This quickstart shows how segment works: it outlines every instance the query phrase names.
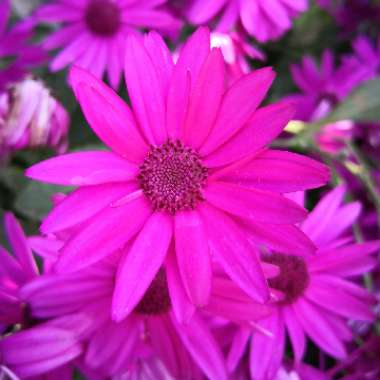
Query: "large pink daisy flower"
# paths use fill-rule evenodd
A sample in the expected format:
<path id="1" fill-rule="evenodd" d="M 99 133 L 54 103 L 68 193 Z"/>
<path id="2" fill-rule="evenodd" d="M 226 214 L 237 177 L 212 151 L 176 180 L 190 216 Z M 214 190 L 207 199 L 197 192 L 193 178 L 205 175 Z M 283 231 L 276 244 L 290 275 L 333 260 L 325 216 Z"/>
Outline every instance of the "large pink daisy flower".
<path id="1" fill-rule="evenodd" d="M 179 22 L 163 9 L 159 8 L 166 0 L 153 1 L 145 0 L 54 0 L 47 4 L 42 6 L 35 12 L 35 18 L 41 22 L 50 23 L 62 23 L 63 27 L 53 33 L 43 41 L 42 46 L 48 50 L 63 48 L 52 61 L 50 67 L 52 71 L 57 71 L 72 63 L 79 65 L 89 70 L 97 77 L 102 77 L 106 69 L 110 83 L 114 87 L 118 87 L 122 70 L 125 51 L 125 43 L 126 35 L 142 28 L 155 29 L 165 34 L 176 32 L 180 26 Z"/>
<path id="2" fill-rule="evenodd" d="M 212 280 L 211 257 L 215 258 L 234 281 L 253 298 L 263 301 L 269 298 L 268 287 L 254 248 L 246 239 L 246 227 L 257 242 L 265 243 L 277 249 L 305 254 L 314 252 L 314 246 L 295 224 L 306 218 L 306 210 L 281 194 L 320 186 L 328 180 L 329 172 L 325 166 L 309 158 L 297 154 L 267 149 L 267 144 L 283 130 L 293 113 L 290 103 L 281 103 L 257 109 L 274 79 L 273 71 L 269 67 L 244 76 L 226 89 L 224 60 L 219 49 L 210 50 L 210 36 L 207 29 L 199 29 L 185 45 L 175 66 L 168 50 L 160 36 L 153 32 L 142 38 L 130 36 L 128 40 L 125 73 L 134 113 L 113 91 L 83 69 L 73 68 L 69 79 L 92 130 L 113 150 L 74 153 L 47 160 L 32 167 L 27 172 L 28 177 L 47 182 L 80 187 L 56 206 L 40 228 L 46 235 L 78 225 L 78 230 L 63 247 L 56 269 L 60 271 L 74 271 L 96 262 L 118 249 L 125 250 L 116 279 L 116 293 L 123 295 L 120 301 L 124 309 L 146 290 L 165 260 L 170 246 L 175 247 L 175 256 L 186 292 L 193 303 L 200 306 L 208 303 Z M 131 247 L 125 245 L 137 235 Z"/>
<path id="3" fill-rule="evenodd" d="M 280 272 L 278 276 L 269 280 L 269 286 L 283 293 L 283 299 L 273 306 L 273 315 L 260 321 L 261 326 L 270 332 L 273 336 L 242 330 L 236 336 L 229 358 L 230 370 L 239 360 L 238 355 L 244 354 L 244 349 L 251 336 L 250 368 L 252 376 L 257 380 L 271 379 L 277 371 L 283 359 L 285 344 L 285 334 L 288 333 L 296 362 L 300 363 L 305 351 L 307 336 L 326 353 L 338 359 L 346 357 L 344 343 L 353 339 L 352 333 L 347 324 L 348 319 L 372 321 L 375 317 L 371 309 L 374 300 L 370 293 L 351 280 L 366 273 L 376 266 L 377 262 L 371 255 L 379 251 L 380 241 L 373 241 L 360 244 L 353 243 L 351 234 L 346 234 L 347 229 L 352 226 L 359 214 L 360 206 L 357 202 L 342 205 L 345 189 L 340 186 L 325 196 L 302 224 L 302 228 L 312 239 L 318 247 L 317 254 L 306 258 L 279 253 L 265 254 L 262 260 L 279 266 Z"/>
<path id="4" fill-rule="evenodd" d="M 195 24 L 203 24 L 212 20 L 215 16 L 220 15 L 217 30 L 224 31 L 228 31 L 235 26 L 239 20 L 246 31 L 260 42 L 277 39 L 288 30 L 292 27 L 292 19 L 308 8 L 308 0 L 272 0 L 268 1 L 256 0 L 194 0 L 188 11 L 188 17 L 191 22 Z"/>

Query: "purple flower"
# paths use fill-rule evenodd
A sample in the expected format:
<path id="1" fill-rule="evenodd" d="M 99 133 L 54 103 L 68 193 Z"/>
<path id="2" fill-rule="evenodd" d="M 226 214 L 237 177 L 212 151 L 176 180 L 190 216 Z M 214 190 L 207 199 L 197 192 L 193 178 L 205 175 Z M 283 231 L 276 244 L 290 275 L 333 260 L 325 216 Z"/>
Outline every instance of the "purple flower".
<path id="1" fill-rule="evenodd" d="M 62 69 L 66 66 L 74 63 L 89 70 L 96 76 L 101 78 L 106 70 L 110 84 L 115 88 L 119 86 L 125 55 L 125 39 L 128 34 L 135 33 L 142 28 L 155 29 L 166 34 L 177 32 L 182 24 L 165 10 L 159 7 L 166 1 L 114 0 L 51 0 L 49 4 L 43 5 L 37 10 L 34 16 L 36 20 L 45 23 L 60 23 L 64 25 L 54 32 L 43 41 L 42 45 L 46 50 L 62 49 L 52 61 L 50 67 L 54 72 Z"/>
<path id="2" fill-rule="evenodd" d="M 28 42 L 33 35 L 33 23 L 27 20 L 20 23 L 7 30 L 7 24 L 10 13 L 10 4 L 9 0 L 2 0 L 0 4 L 0 59 L 10 62 L 0 69 L 0 91 L 4 90 L 8 84 L 18 81 L 32 68 L 42 63 L 46 60 L 46 55 L 39 47 L 31 45 Z"/>
<path id="3" fill-rule="evenodd" d="M 236 26 L 239 21 L 248 34 L 254 37 L 260 42 L 264 42 L 277 39 L 292 27 L 292 19 L 298 16 L 308 8 L 308 0 L 275 0 L 271 1 L 253 0 L 193 0 L 188 10 L 187 15 L 189 21 L 197 25 L 201 25 L 211 21 L 215 16 L 219 16 L 218 22 L 216 30 L 223 32 L 228 32 Z"/>
<path id="4" fill-rule="evenodd" d="M 272 289 L 279 291 L 283 296 L 274 306 L 273 315 L 258 322 L 267 333 L 254 332 L 244 329 L 237 334 L 229 358 L 230 370 L 235 367 L 250 338 L 251 340 L 250 363 L 251 376 L 259 380 L 273 377 L 282 362 L 285 345 L 285 332 L 289 334 L 296 363 L 300 363 L 304 355 L 306 344 L 306 336 L 324 351 L 338 359 L 343 359 L 347 356 L 344 343 L 352 340 L 352 333 L 347 324 L 348 319 L 367 321 L 374 321 L 375 315 L 371 309 L 375 301 L 370 293 L 350 280 L 368 272 L 376 266 L 377 262 L 371 255 L 380 250 L 380 241 L 372 241 L 360 244 L 353 243 L 351 235 L 347 231 L 358 217 L 360 205 L 355 202 L 344 205 L 342 203 L 345 192 L 344 187 L 340 186 L 329 193 L 322 199 L 301 226 L 302 230 L 311 238 L 318 248 L 317 254 L 305 257 L 280 253 L 264 253 L 262 259 L 266 262 L 279 266 L 279 276 L 267 280 Z"/>
<path id="5" fill-rule="evenodd" d="M 3 157 L 14 151 L 27 148 L 30 149 L 42 147 L 47 147 L 52 148 L 58 153 L 62 153 L 66 151 L 68 143 L 67 138 L 70 120 L 68 114 L 61 104 L 53 97 L 50 91 L 41 81 L 27 77 L 23 81 L 13 85 L 7 90 L 0 94 L 0 157 Z"/>

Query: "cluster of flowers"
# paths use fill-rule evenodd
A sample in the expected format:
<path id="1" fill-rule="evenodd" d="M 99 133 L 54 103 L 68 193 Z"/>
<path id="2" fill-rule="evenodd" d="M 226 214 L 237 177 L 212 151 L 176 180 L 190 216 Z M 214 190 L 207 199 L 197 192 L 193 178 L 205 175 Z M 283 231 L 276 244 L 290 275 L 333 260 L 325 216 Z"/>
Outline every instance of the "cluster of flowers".
<path id="1" fill-rule="evenodd" d="M 280 38 L 292 25 L 292 20 L 308 9 L 308 0 L 53 0 L 37 8 L 30 17 L 8 30 L 9 1 L 0 0 L 0 56 L 7 58 L 5 70 L 0 70 L 0 158 L 10 158 L 15 150 L 48 146 L 60 154 L 27 168 L 26 176 L 37 181 L 76 188 L 67 194 L 57 193 L 51 201 L 53 207 L 40 226 L 40 235 L 26 237 L 14 214 L 5 212 L 4 223 L 10 250 L 0 247 L 0 379 L 69 380 L 79 375 L 90 380 L 164 379 L 230 379 L 279 380 L 378 379 L 380 372 L 373 355 L 379 352 L 380 339 L 372 333 L 380 302 L 374 277 L 379 269 L 380 240 L 375 211 L 368 199 L 361 199 L 362 185 L 352 174 L 362 163 L 345 151 L 349 142 L 360 140 L 370 160 L 379 161 L 380 124 L 362 124 L 347 120 L 322 126 L 312 141 L 322 155 L 318 158 L 269 147 L 275 139 L 292 140 L 284 131 L 294 118 L 304 125 L 321 121 L 360 85 L 380 75 L 380 47 L 363 35 L 355 39 L 352 52 L 335 67 L 333 53 L 325 51 L 320 67 L 311 56 L 290 68 L 299 92 L 271 105 L 261 105 L 276 76 L 270 67 L 251 70 L 250 59 L 265 60 L 265 55 L 249 41 L 261 43 Z M 70 65 L 68 81 L 88 123 L 106 148 L 61 154 L 67 150 L 68 113 L 42 82 L 30 75 L 30 66 L 40 66 L 49 60 L 46 52 L 59 49 L 49 66 L 54 73 Z M 330 168 L 318 160 L 326 154 L 344 182 L 325 192 L 309 213 L 305 207 L 309 191 L 330 183 Z M 208 24 L 213 31 L 201 26 L 171 52 L 162 36 L 176 42 L 184 21 L 196 26 Z M 36 46 L 29 41 L 37 24 L 62 24 Z M 123 73 L 131 106 L 117 94 Z M 306 364 L 311 350 L 320 354 L 319 366 Z M 364 275 L 371 273 L 372 288 L 364 287 Z M 101 80 L 106 72 L 110 87 Z M 155 29 L 143 35 L 142 29 Z M 355 199 L 345 203 L 346 195 Z"/>

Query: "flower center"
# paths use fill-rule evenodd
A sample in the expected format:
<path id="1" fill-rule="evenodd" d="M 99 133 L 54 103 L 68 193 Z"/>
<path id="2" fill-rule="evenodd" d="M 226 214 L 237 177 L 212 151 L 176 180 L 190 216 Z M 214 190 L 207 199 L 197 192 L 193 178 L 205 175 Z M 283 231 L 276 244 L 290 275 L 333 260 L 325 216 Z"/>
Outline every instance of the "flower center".
<path id="1" fill-rule="evenodd" d="M 269 286 L 284 293 L 284 299 L 279 302 L 279 303 L 284 305 L 293 303 L 295 301 L 301 296 L 303 295 L 309 283 L 309 274 L 304 259 L 294 255 L 289 255 L 274 253 L 276 254 L 263 255 L 263 261 L 278 266 L 280 270 L 279 275 L 268 280 Z"/>
<path id="2" fill-rule="evenodd" d="M 192 149 L 183 145 L 180 141 L 174 141 L 169 140 L 158 147 L 153 147 L 140 167 L 140 172 L 138 178 L 141 187 L 145 195 L 151 202 L 154 210 L 164 210 L 174 215 L 177 211 L 194 209 L 197 203 L 203 200 L 201 189 L 208 175 L 208 170 L 203 166 L 197 153 Z"/>
<path id="3" fill-rule="evenodd" d="M 160 269 L 156 276 L 150 285 L 147 291 L 134 310 L 136 313 L 146 315 L 156 315 L 165 313 L 169 311 L 171 304 L 167 284 L 166 275 L 163 269 Z"/>
<path id="4" fill-rule="evenodd" d="M 91 0 L 88 5 L 86 10 L 85 17 L 86 24 L 93 33 L 103 36 L 111 36 L 115 34 L 118 30 L 120 26 L 121 22 L 120 15 L 120 10 L 118 6 L 111 0 Z"/>

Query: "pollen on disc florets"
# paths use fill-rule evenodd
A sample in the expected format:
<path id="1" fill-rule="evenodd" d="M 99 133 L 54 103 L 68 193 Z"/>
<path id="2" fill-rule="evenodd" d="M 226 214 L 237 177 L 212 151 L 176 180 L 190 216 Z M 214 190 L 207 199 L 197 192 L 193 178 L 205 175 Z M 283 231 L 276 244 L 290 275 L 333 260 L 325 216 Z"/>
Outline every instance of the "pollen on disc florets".
<path id="1" fill-rule="evenodd" d="M 303 295 L 309 283 L 309 275 L 306 263 L 305 263 L 304 259 L 298 256 L 275 253 L 274 254 L 264 255 L 263 257 L 263 261 L 277 266 L 279 267 L 280 273 L 276 277 L 268 279 L 269 286 L 284 293 L 284 298 L 278 303 L 283 304 L 290 304 L 297 300 L 301 296 Z"/>
<path id="2" fill-rule="evenodd" d="M 103 36 L 111 36 L 115 34 L 119 29 L 121 23 L 120 10 L 118 6 L 114 1 L 110 0 L 91 0 L 88 4 L 85 13 L 85 20 L 88 27 L 92 32 L 98 35 Z"/>
<path id="3" fill-rule="evenodd" d="M 171 306 L 170 298 L 167 283 L 165 271 L 161 268 L 150 285 L 148 289 L 134 310 L 136 313 L 144 315 L 157 315 L 162 314 L 168 312 Z"/>
<path id="4" fill-rule="evenodd" d="M 138 178 L 141 187 L 146 197 L 150 200 L 154 210 L 164 210 L 174 215 L 178 211 L 189 210 L 194 209 L 198 202 L 203 201 L 202 188 L 208 176 L 208 172 L 207 168 L 203 166 L 198 154 L 191 148 L 185 146 L 179 141 L 170 140 L 157 147 L 152 147 L 149 153 L 140 167 L 140 172 Z"/>

